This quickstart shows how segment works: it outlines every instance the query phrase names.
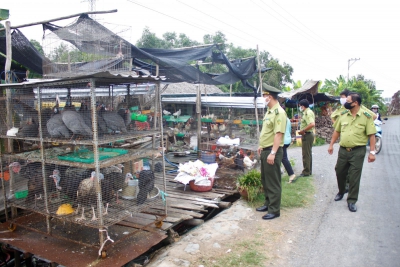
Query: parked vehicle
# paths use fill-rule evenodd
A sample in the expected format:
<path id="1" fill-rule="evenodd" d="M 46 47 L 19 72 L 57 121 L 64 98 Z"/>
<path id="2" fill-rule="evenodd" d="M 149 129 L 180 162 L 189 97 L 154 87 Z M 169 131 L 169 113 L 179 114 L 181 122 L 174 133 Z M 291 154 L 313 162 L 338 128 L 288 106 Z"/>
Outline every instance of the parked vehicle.
<path id="1" fill-rule="evenodd" d="M 383 122 L 377 119 L 374 122 L 376 128 L 375 141 L 376 139 L 375 148 L 375 153 L 377 154 L 381 151 L 382 147 L 382 129 L 381 127 L 382 123 Z M 367 145 L 369 146 L 369 140 Z M 387 118 L 383 119 L 386 120 L 387 120 Z"/>

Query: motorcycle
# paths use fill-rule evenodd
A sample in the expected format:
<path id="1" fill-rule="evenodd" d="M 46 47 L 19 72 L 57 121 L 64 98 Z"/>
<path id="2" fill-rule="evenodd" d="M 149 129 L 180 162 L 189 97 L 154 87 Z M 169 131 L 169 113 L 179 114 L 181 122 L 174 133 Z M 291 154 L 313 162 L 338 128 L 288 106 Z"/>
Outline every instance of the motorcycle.
<path id="1" fill-rule="evenodd" d="M 381 125 L 383 124 L 382 121 L 376 119 L 374 122 L 376 130 L 375 139 L 376 140 L 375 145 L 375 153 L 377 154 L 381 151 L 382 147 L 382 130 Z M 367 145 L 369 146 L 369 140 Z M 387 120 L 387 118 L 383 119 L 386 120 Z"/>

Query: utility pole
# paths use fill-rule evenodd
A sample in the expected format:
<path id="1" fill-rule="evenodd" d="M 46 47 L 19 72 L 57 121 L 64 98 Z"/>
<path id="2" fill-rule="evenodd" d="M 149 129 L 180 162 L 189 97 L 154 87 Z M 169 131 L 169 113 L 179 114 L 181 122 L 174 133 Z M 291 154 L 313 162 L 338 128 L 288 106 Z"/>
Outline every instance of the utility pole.
<path id="1" fill-rule="evenodd" d="M 360 60 L 360 58 L 352 58 L 348 60 L 348 72 L 347 79 L 349 82 L 349 72 L 350 66 L 354 64 L 356 61 Z M 352 62 L 353 60 L 353 63 L 350 64 L 350 62 Z"/>

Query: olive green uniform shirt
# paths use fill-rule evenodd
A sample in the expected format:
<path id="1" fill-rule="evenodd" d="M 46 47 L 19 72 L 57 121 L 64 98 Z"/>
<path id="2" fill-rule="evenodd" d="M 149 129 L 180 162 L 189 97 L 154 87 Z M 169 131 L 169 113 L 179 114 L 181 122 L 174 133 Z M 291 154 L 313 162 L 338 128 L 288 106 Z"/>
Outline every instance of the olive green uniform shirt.
<path id="1" fill-rule="evenodd" d="M 365 146 L 368 140 L 368 136 L 376 133 L 376 129 L 374 123 L 373 117 L 366 111 L 360 108 L 355 117 L 354 118 L 349 110 L 343 111 L 337 122 L 335 127 L 335 131 L 340 132 L 340 146 L 352 148 L 358 146 Z"/>
<path id="2" fill-rule="evenodd" d="M 336 125 L 336 120 L 337 121 L 339 116 L 345 111 L 346 111 L 346 107 L 345 109 L 344 106 L 341 106 L 341 107 L 337 109 L 331 114 L 331 117 L 334 121 L 335 119 L 335 124 L 334 122 L 333 127 L 334 129 Z M 361 107 L 361 110 L 365 111 L 372 116 L 372 117 L 376 115 L 375 113 L 367 108 L 363 105 L 359 106 Z"/>
<path id="3" fill-rule="evenodd" d="M 302 130 L 308 126 L 309 124 L 314 122 L 315 124 L 315 115 L 313 111 L 309 108 L 306 108 L 302 113 L 300 127 L 301 131 Z M 313 126 L 312 128 L 307 131 L 308 132 L 313 132 L 314 128 Z"/>
<path id="4" fill-rule="evenodd" d="M 260 134 L 259 146 L 263 148 L 272 146 L 274 141 L 275 134 L 279 132 L 284 134 L 286 130 L 286 122 L 287 116 L 285 111 L 281 107 L 278 102 L 271 108 L 267 111 L 264 117 L 263 122 L 262 130 Z M 279 146 L 282 147 L 284 143 L 284 139 L 283 137 Z"/>

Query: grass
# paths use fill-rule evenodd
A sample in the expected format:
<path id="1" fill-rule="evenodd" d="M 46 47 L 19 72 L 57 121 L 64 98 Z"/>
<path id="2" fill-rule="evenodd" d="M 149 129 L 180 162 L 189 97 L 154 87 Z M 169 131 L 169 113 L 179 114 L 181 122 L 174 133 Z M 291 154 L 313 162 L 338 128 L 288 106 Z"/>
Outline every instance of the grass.
<path id="1" fill-rule="evenodd" d="M 282 176 L 282 185 L 281 208 L 292 208 L 305 207 L 312 203 L 314 199 L 313 197 L 315 189 L 314 188 L 313 180 L 312 176 L 308 177 L 299 177 L 296 182 L 291 184 L 287 183 L 289 179 L 288 175 Z M 265 198 L 263 193 L 259 193 L 253 202 L 248 202 L 251 207 L 257 207 L 263 205 Z"/>
<path id="2" fill-rule="evenodd" d="M 262 238 L 261 236 L 254 239 L 256 240 L 238 242 L 232 247 L 232 251 L 228 254 L 221 257 L 217 259 L 208 259 L 202 263 L 206 266 L 220 267 L 233 266 L 242 266 L 255 267 L 262 266 L 264 261 L 268 258 L 264 254 L 263 247 L 264 245 L 262 241 L 257 238 Z"/>

